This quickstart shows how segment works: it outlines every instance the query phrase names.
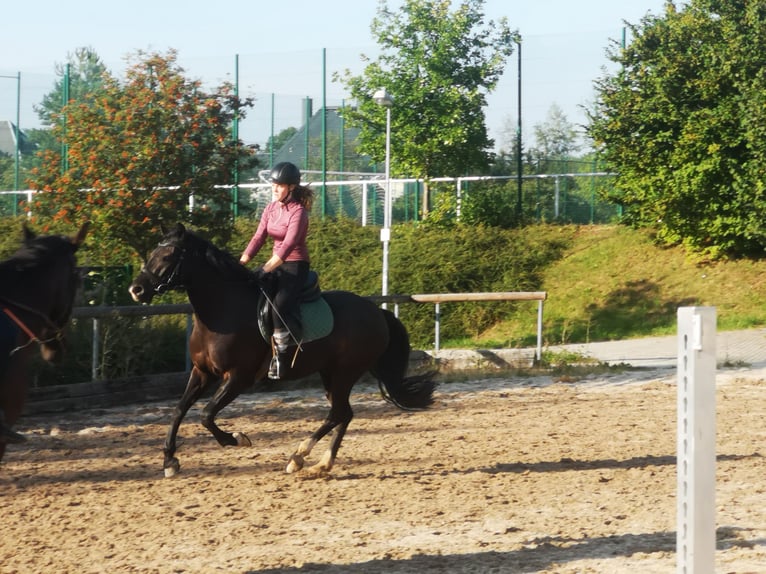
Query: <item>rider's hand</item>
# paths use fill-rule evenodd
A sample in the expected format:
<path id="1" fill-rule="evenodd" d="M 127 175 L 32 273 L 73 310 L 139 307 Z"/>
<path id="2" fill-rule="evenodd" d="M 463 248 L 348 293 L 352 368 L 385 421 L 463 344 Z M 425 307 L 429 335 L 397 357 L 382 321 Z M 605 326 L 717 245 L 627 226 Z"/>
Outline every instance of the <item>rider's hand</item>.
<path id="1" fill-rule="evenodd" d="M 259 284 L 264 287 L 268 287 L 273 279 L 273 275 L 270 273 L 264 270 L 263 266 L 260 266 L 254 270 L 253 274 Z"/>

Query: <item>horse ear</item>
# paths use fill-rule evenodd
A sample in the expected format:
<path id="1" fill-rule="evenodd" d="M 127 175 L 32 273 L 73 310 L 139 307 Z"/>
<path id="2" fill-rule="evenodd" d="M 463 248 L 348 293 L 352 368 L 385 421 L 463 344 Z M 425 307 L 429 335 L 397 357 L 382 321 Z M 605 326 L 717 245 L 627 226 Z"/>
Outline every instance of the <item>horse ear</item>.
<path id="1" fill-rule="evenodd" d="M 23 238 L 24 242 L 28 242 L 36 237 L 36 234 L 30 229 L 29 228 L 27 223 L 26 220 L 23 224 Z"/>
<path id="2" fill-rule="evenodd" d="M 89 229 L 91 222 L 86 220 L 82 225 L 76 236 L 72 242 L 75 246 L 79 248 L 83 242 L 86 236 Z"/>
<path id="3" fill-rule="evenodd" d="M 185 232 L 186 231 L 185 227 L 182 223 L 178 222 L 176 225 L 176 229 L 175 232 L 180 236 L 182 236 Z"/>

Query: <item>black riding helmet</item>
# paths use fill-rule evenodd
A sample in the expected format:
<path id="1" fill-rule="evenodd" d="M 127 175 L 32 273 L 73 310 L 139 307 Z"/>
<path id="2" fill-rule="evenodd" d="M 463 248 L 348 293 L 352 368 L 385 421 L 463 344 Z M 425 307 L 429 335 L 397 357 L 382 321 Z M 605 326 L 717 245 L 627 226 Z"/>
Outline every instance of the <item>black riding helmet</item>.
<path id="1" fill-rule="evenodd" d="M 297 166 L 290 162 L 280 162 L 273 167 L 269 176 L 269 180 L 273 183 L 284 184 L 299 184 L 301 180 L 301 175 Z"/>

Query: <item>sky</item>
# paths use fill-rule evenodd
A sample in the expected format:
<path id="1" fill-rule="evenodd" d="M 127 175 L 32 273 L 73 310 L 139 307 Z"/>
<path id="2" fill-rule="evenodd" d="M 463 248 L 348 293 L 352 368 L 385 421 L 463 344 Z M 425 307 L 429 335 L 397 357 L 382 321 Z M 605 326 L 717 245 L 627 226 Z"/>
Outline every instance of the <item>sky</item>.
<path id="1" fill-rule="evenodd" d="M 314 112 L 321 107 L 323 88 L 328 106 L 345 104 L 348 96 L 340 83 L 332 81 L 332 74 L 347 69 L 358 75 L 363 69 L 362 53 L 374 59 L 378 49 L 369 27 L 379 8 L 379 0 L 282 0 L 274 3 L 261 0 L 229 0 L 223 4 L 198 0 L 133 0 L 129 2 L 105 2 L 101 0 L 37 0 L 6 3 L 3 8 L 2 55 L 0 59 L 0 118 L 15 122 L 18 107 L 21 129 L 40 127 L 34 108 L 56 84 L 56 70 L 78 47 L 91 47 L 111 71 L 119 76 L 138 51 L 163 53 L 173 48 L 188 77 L 198 79 L 212 87 L 224 81 L 238 81 L 241 96 L 255 97 L 256 106 L 240 126 L 240 137 L 247 143 L 264 143 L 271 133 L 301 124 L 305 98 L 312 98 Z M 484 11 L 487 21 L 507 16 L 510 26 L 521 34 L 521 123 L 525 147 L 533 140 L 534 126 L 544 123 L 553 105 L 558 106 L 573 125 L 585 124 L 587 118 L 582 108 L 593 100 L 593 82 L 610 63 L 604 53 L 611 41 L 620 41 L 625 21 L 637 24 L 647 13 L 662 15 L 664 0 L 485 0 Z M 518 53 L 513 54 L 495 91 L 488 95 L 487 126 L 498 147 L 507 147 L 518 122 Z M 397 8 L 402 0 L 387 0 L 390 8 Z"/>

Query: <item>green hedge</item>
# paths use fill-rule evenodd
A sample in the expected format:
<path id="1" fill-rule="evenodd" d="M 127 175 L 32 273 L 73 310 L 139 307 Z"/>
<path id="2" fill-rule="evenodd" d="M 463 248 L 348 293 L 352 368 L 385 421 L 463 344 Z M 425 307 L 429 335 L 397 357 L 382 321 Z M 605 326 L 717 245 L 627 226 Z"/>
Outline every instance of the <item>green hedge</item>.
<path id="1" fill-rule="evenodd" d="M 537 291 L 541 289 L 542 273 L 546 266 L 560 257 L 572 240 L 573 228 L 554 226 L 532 226 L 516 229 L 461 225 L 445 227 L 409 223 L 394 226 L 391 234 L 389 261 L 389 294 L 503 291 Z M 103 379 L 184 370 L 186 317 L 150 317 L 102 320 L 99 366 Z M 381 288 L 382 248 L 379 227 L 364 227 L 348 219 L 314 219 L 311 223 L 309 245 L 313 268 L 319 273 L 321 288 L 348 290 L 363 296 L 380 295 Z M 511 315 L 520 303 L 450 303 L 441 306 L 441 346 L 450 346 L 450 341 L 469 341 L 499 321 Z M 54 369 L 38 361 L 31 371 L 36 385 L 89 381 L 91 376 L 92 321 L 80 320 L 72 323 L 69 330 L 70 350 L 63 365 Z M 90 275 L 86 280 L 77 304 L 128 304 L 127 287 L 131 278 L 124 270 L 130 265 L 137 270 L 138 262 L 110 261 L 104 268 L 112 267 L 117 272 Z M 434 313 L 433 304 L 400 304 L 400 316 L 409 331 L 413 348 L 432 348 L 434 344 Z M 0 252 L 7 255 L 20 243 L 22 219 L 0 218 Z M 256 228 L 256 221 L 240 218 L 235 224 L 231 242 L 223 248 L 238 256 Z M 166 303 L 186 301 L 185 293 L 170 293 L 157 300 Z M 268 247 L 251 265 L 256 266 L 270 255 Z M 89 266 L 86 249 L 80 256 L 80 265 Z M 106 283 L 98 283 L 104 276 Z"/>

